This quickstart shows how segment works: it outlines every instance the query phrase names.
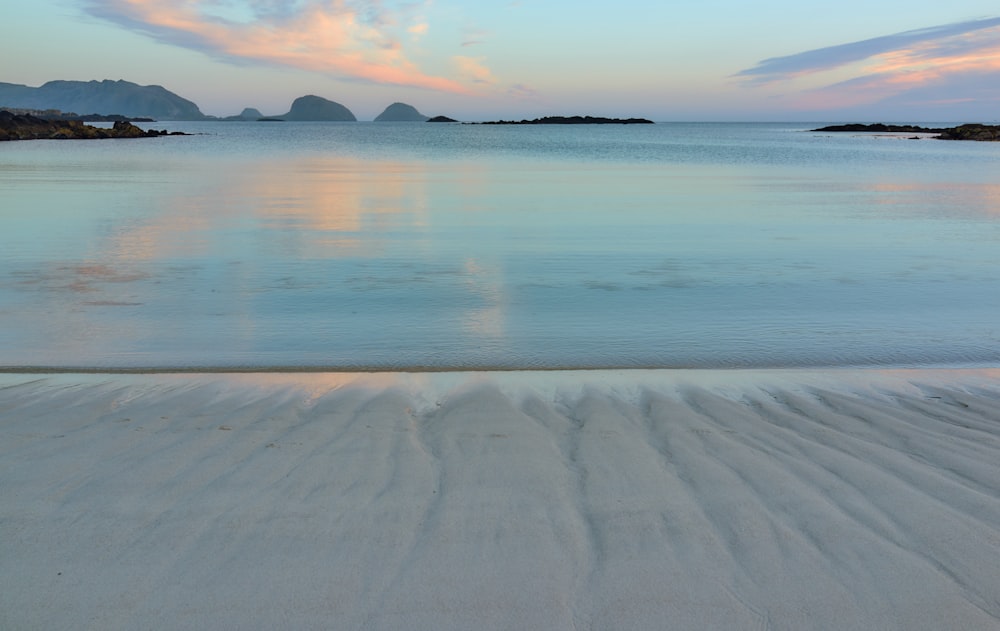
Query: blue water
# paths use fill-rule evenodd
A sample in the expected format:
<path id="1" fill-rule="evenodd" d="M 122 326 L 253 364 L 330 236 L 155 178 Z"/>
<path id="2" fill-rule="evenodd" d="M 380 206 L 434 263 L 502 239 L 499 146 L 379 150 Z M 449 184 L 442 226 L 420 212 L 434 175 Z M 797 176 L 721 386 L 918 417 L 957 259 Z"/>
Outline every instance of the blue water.
<path id="1" fill-rule="evenodd" d="M 809 132 L 810 124 L 668 124 L 625 126 L 493 126 L 366 123 L 157 123 L 197 135 L 140 140 L 0 142 L 0 368 L 318 368 L 331 369 L 997 365 L 1000 352 L 1000 144 Z"/>

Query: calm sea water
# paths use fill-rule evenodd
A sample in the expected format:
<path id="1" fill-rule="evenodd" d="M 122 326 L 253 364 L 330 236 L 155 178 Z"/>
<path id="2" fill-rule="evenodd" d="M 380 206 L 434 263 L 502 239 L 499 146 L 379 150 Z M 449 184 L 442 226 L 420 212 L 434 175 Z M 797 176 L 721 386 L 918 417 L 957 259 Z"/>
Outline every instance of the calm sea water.
<path id="1" fill-rule="evenodd" d="M 997 364 L 1000 360 L 1000 145 L 808 132 L 813 125 L 747 124 L 658 124 L 654 126 L 486 126 L 418 124 L 160 123 L 199 135 L 128 141 L 44 141 L 0 144 L 0 367 L 189 368 L 412 368 L 677 367 Z"/>

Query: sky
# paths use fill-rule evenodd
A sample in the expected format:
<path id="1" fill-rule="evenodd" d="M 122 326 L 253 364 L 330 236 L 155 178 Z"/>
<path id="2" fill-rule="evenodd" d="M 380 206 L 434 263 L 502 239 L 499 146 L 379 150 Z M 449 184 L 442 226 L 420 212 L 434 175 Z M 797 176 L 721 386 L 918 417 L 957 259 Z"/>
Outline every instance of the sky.
<path id="1" fill-rule="evenodd" d="M 226 116 L 254 106 L 265 114 L 283 114 L 298 95 L 315 94 L 348 106 L 360 120 L 371 120 L 393 101 L 406 102 L 430 117 L 441 114 L 466 121 L 555 115 L 636 116 L 661 121 L 997 122 L 1000 118 L 1000 7 L 995 0 L 954 0 L 950 2 L 756 0 L 597 1 L 593 0 L 39 0 L 7 3 L 0 47 L 0 82 L 37 86 L 49 80 L 122 79 L 144 85 L 160 85 L 196 103 L 205 114 Z"/>

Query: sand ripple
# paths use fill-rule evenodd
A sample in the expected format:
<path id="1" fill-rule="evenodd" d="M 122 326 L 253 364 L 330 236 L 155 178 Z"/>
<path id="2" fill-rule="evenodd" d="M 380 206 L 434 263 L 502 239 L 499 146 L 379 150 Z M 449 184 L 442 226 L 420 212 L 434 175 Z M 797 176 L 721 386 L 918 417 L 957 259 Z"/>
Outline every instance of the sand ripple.
<path id="1" fill-rule="evenodd" d="M 7 629 L 264 628 L 339 629 L 1000 629 L 1000 371 L 843 371 L 618 371 L 484 374 L 0 376 L 0 627 Z"/>

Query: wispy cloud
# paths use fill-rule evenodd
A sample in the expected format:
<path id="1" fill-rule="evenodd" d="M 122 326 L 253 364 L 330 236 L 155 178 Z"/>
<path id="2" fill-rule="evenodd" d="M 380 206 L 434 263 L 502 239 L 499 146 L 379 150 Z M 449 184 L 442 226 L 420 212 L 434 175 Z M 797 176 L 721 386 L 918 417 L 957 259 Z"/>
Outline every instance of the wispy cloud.
<path id="1" fill-rule="evenodd" d="M 506 94 L 516 98 L 526 100 L 533 100 L 539 98 L 539 92 L 535 89 L 523 84 L 515 84 L 509 87 Z"/>
<path id="2" fill-rule="evenodd" d="M 466 26 L 462 31 L 462 39 L 461 46 L 466 47 L 475 46 L 484 43 L 489 35 L 492 34 L 488 30 L 475 26 Z"/>
<path id="3" fill-rule="evenodd" d="M 971 101 L 968 90 L 977 83 L 994 85 L 1000 82 L 1000 16 L 915 30 L 763 60 L 756 65 L 734 75 L 751 86 L 772 85 L 812 76 L 821 81 L 791 97 L 803 109 L 835 109 L 873 103 L 939 104 L 948 101 L 957 103 Z M 979 98 L 995 99 L 996 91 L 974 90 Z M 831 82 L 826 72 L 837 70 L 840 77 Z M 954 93 L 959 86 L 967 92 Z"/>
<path id="4" fill-rule="evenodd" d="M 258 62 L 319 72 L 343 78 L 461 93 L 469 92 L 468 87 L 453 79 L 425 74 L 404 53 L 402 41 L 407 33 L 412 37 L 421 35 L 427 28 L 422 22 L 409 21 L 419 4 L 400 4 L 390 11 L 382 0 L 187 0 L 175 2 L 156 0 L 85 0 L 85 12 L 169 44 L 196 50 L 233 63 Z"/>
<path id="5" fill-rule="evenodd" d="M 494 86 L 497 82 L 491 71 L 485 64 L 485 58 L 481 57 L 458 56 L 454 56 L 453 59 L 459 70 L 460 74 L 465 80 L 475 84 L 486 86 Z"/>
<path id="6" fill-rule="evenodd" d="M 967 58 L 984 54 L 995 54 L 1000 47 L 1000 16 L 903 32 L 875 38 L 807 51 L 791 55 L 763 60 L 754 67 L 740 71 L 735 76 L 757 83 L 785 80 L 808 74 L 829 70 L 873 58 L 887 58 L 897 57 L 898 61 L 930 63 L 955 58 Z"/>

